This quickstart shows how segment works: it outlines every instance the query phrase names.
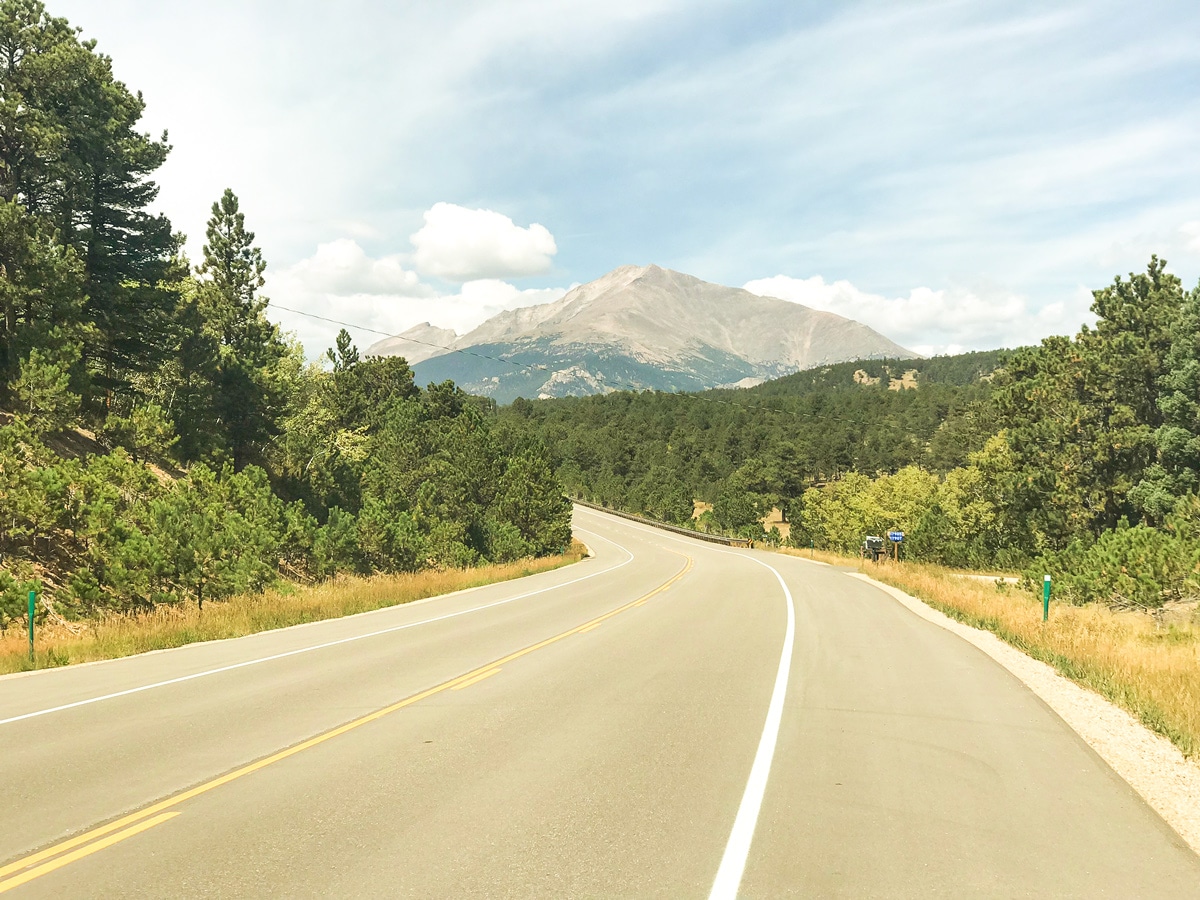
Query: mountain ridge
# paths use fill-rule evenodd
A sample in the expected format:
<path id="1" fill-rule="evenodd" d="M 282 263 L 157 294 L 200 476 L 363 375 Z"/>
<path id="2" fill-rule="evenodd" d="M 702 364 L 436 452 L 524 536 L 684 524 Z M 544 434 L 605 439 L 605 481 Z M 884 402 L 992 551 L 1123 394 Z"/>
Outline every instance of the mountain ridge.
<path id="1" fill-rule="evenodd" d="M 716 387 L 747 386 L 817 365 L 857 359 L 912 358 L 919 356 L 859 322 L 777 298 L 763 297 L 653 265 L 620 267 L 548 304 L 503 311 L 462 336 L 426 323 L 368 347 L 367 355 L 403 355 L 406 346 L 415 352 L 410 359 L 420 379 L 452 378 L 467 390 L 507 402 L 519 396 L 547 397 L 589 394 L 622 387 L 665 390 L 699 390 Z M 452 351 L 471 349 L 470 358 Z M 429 348 L 431 342 L 446 349 Z"/>

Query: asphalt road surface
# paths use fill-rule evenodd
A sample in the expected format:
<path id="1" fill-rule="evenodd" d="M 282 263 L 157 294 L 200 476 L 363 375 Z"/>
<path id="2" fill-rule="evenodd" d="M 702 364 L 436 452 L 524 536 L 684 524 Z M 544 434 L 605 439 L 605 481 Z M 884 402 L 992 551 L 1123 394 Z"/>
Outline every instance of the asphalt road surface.
<path id="1" fill-rule="evenodd" d="M 575 527 L 596 556 L 553 573 L 345 619 L 103 663 L 0 679 L 0 889 L 18 897 L 641 897 L 928 897 L 945 896 L 1200 897 L 1200 860 L 1054 713 L 990 658 L 866 584 L 808 560 L 714 546 L 578 508 Z"/>

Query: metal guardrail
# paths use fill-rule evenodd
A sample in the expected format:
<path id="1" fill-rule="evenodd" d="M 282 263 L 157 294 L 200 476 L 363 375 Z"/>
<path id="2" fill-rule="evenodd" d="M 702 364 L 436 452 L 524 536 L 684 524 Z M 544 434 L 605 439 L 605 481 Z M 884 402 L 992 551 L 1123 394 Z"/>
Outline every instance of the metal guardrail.
<path id="1" fill-rule="evenodd" d="M 572 499 L 573 503 L 664 530 L 673 532 L 697 539 L 732 547 L 753 548 L 754 542 L 748 539 L 720 536 L 671 525 L 640 516 L 613 509 L 578 499 Z"/>

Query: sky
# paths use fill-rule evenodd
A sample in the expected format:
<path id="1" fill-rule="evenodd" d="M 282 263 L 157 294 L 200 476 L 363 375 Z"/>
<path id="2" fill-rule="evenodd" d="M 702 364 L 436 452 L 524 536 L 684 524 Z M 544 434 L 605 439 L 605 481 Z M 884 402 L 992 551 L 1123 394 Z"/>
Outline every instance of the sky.
<path id="1" fill-rule="evenodd" d="M 198 259 L 209 209 L 227 186 L 234 190 L 267 260 L 271 314 L 315 356 L 332 343 L 338 326 L 285 312 L 283 306 L 393 334 L 424 321 L 463 332 L 504 308 L 546 302 L 623 264 L 654 264 L 854 318 L 925 354 L 1014 346 L 1076 331 L 1089 318 L 1090 293 L 1161 255 L 1190 288 L 1200 277 L 1200 8 L 1191 2 L 760 2 L 756 0 L 440 0 L 436 2 L 229 0 L 168 4 L 152 0 L 49 0 L 49 12 L 67 18 L 113 59 L 116 76 L 145 97 L 147 131 L 168 130 L 173 153 L 159 172 L 159 207 L 188 238 L 188 253 Z M 364 349 L 379 335 L 351 329 Z"/>

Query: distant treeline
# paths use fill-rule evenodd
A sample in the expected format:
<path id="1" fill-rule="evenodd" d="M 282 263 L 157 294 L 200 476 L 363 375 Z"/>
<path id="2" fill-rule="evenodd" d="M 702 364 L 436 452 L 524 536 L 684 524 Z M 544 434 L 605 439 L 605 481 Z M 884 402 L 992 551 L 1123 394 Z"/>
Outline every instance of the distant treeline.
<path id="1" fill-rule="evenodd" d="M 531 423 L 553 451 L 555 468 L 570 491 L 592 500 L 677 523 L 691 522 L 693 498 L 713 504 L 697 526 L 762 537 L 761 517 L 774 505 L 787 512 L 793 544 L 853 551 L 866 534 L 903 529 L 909 556 L 961 566 L 1022 568 L 1056 575 L 1066 597 L 1149 609 L 1196 593 L 1200 538 L 1200 286 L 1188 292 L 1155 256 L 1146 269 L 1094 292 L 1095 327 L 1018 350 L 920 360 L 850 363 L 801 373 L 746 391 L 677 395 L 621 393 L 582 399 L 514 403 L 504 416 Z M 917 387 L 904 389 L 905 372 Z"/>
<path id="2" fill-rule="evenodd" d="M 793 513 L 801 495 L 812 485 L 835 481 L 852 472 L 893 472 L 911 464 L 941 474 L 965 463 L 970 454 L 982 448 L 993 429 L 987 418 L 992 375 L 1002 357 L 1000 350 L 931 359 L 861 361 L 827 366 L 794 374 L 747 390 L 717 390 L 694 394 L 616 392 L 604 395 L 533 402 L 521 399 L 502 411 L 502 420 L 518 420 L 532 425 L 549 448 L 560 479 L 574 496 L 679 523 L 691 521 L 694 498 L 713 503 L 710 527 L 730 533 L 756 534 L 756 522 L 772 505 Z"/>
<path id="3" fill-rule="evenodd" d="M 147 211 L 159 191 L 152 177 L 168 156 L 169 144 L 138 131 L 144 102 L 113 76 L 111 60 L 34 0 L 3 0 L 0 4 L 0 407 L 0 569 L 0 626 L 23 613 L 26 591 L 36 588 L 67 616 L 229 596 L 285 576 L 314 580 L 341 571 L 374 572 L 463 565 L 559 551 L 569 542 L 569 510 L 541 444 L 447 382 L 419 390 L 403 360 L 361 360 L 344 331 L 324 366 L 315 366 L 265 317 L 264 261 L 232 190 L 214 202 L 199 265 L 191 265 L 167 217 Z"/>

